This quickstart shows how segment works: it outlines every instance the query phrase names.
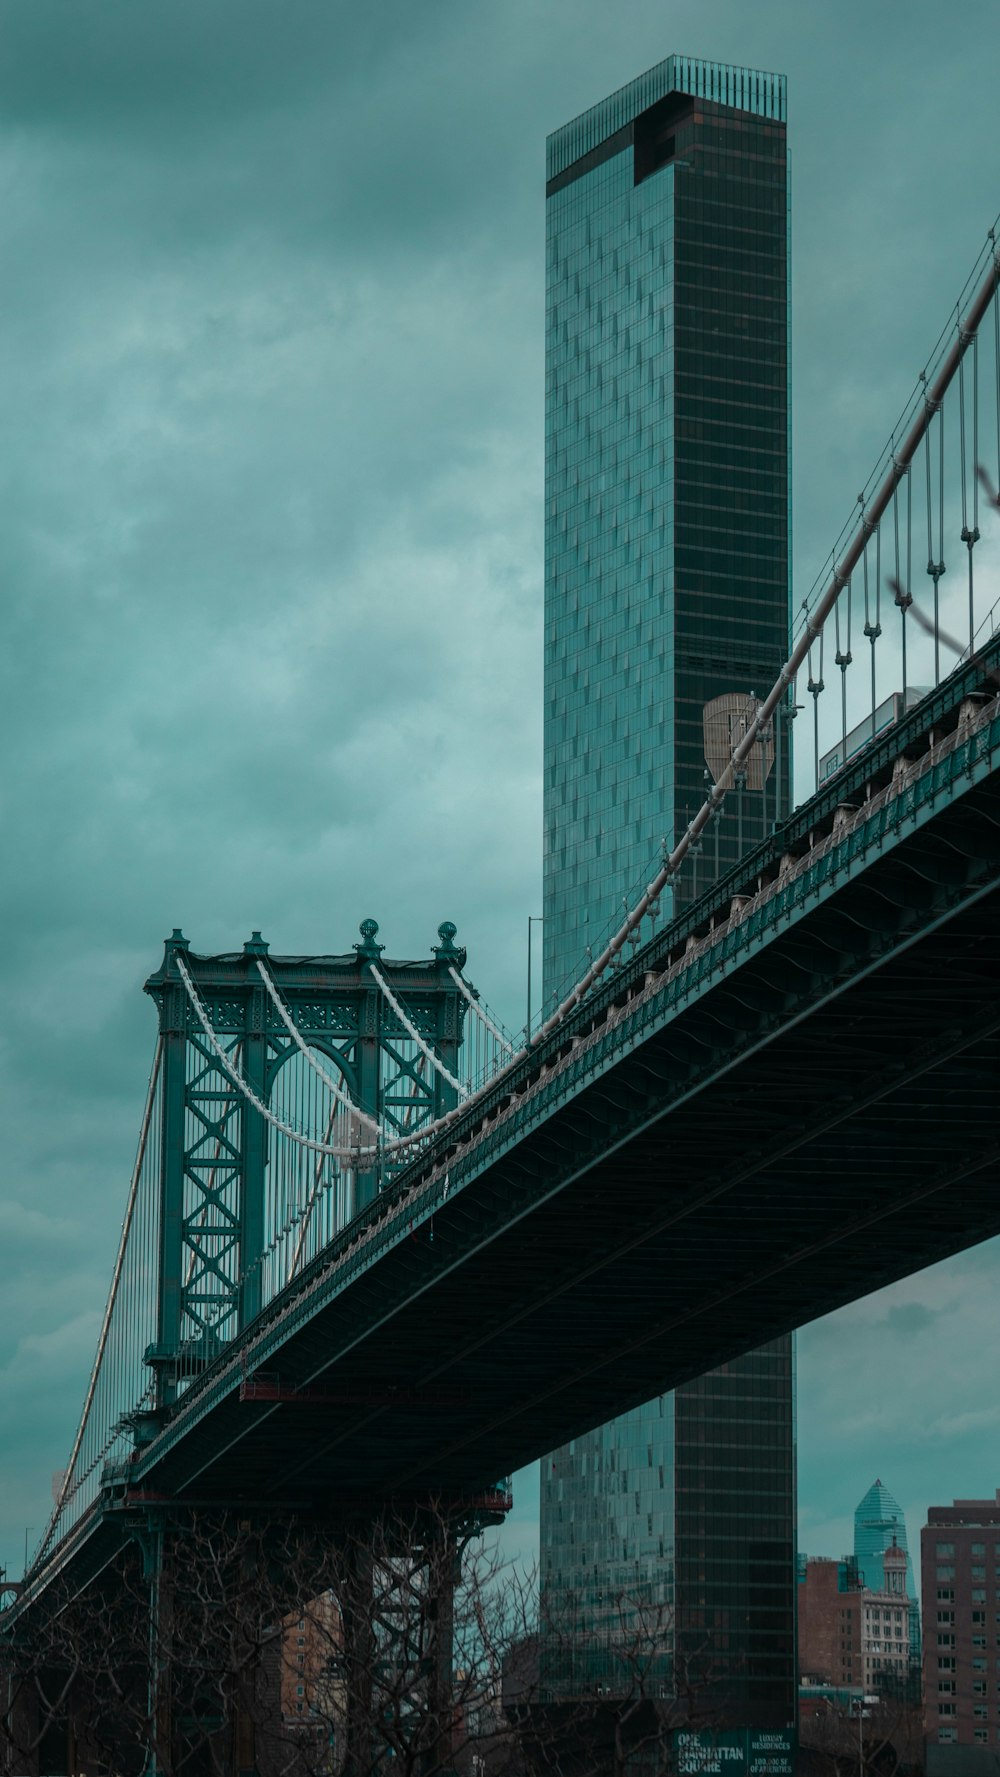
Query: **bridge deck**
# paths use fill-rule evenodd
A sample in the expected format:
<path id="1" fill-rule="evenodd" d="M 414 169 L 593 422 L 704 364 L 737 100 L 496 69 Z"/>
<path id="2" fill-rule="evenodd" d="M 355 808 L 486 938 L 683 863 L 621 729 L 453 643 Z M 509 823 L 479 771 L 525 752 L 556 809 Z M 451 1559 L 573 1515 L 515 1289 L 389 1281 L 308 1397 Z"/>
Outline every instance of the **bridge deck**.
<path id="1" fill-rule="evenodd" d="M 798 815 L 736 873 L 586 1001 L 568 1027 L 514 1071 L 258 1319 L 237 1346 L 199 1380 L 163 1432 L 108 1491 L 103 1529 L 142 1495 L 326 1510 L 420 1489 L 466 1496 L 583 1429 L 898 1277 L 1000 1231 L 996 1091 L 1000 1025 L 996 988 L 1000 958 L 1000 714 L 995 700 L 958 723 L 963 696 L 990 677 L 970 666 Z"/>
<path id="2" fill-rule="evenodd" d="M 926 752 L 928 710 L 907 785 L 878 785 L 892 764 L 883 747 L 866 765 L 873 800 L 837 817 L 835 797 L 850 794 L 849 776 L 750 863 L 757 881 L 775 872 L 782 849 L 806 839 L 806 854 L 679 967 L 676 930 L 648 948 L 581 1014 L 576 1046 L 555 1042 L 520 1078 L 473 1145 L 426 1167 L 377 1260 L 358 1245 L 272 1310 L 245 1362 L 278 1377 L 277 1399 L 241 1398 L 237 1375 L 208 1378 L 140 1467 L 157 1485 L 227 1496 L 310 1498 L 434 1485 L 470 1490 L 560 1441 L 765 1339 L 1000 1230 L 995 1105 L 1000 1022 L 997 1000 L 1000 793 L 992 776 L 1000 728 L 995 709 L 965 742 L 952 735 Z"/>

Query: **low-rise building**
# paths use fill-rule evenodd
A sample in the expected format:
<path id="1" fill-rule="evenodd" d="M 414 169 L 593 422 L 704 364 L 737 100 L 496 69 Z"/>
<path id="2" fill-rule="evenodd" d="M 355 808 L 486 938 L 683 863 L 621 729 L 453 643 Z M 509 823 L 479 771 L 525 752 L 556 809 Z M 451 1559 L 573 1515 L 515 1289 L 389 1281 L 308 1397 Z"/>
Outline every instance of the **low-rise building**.
<path id="1" fill-rule="evenodd" d="M 882 1555 L 882 1588 L 877 1590 L 862 1586 L 856 1560 L 809 1559 L 801 1563 L 798 1593 L 798 1637 L 800 1687 L 856 1688 L 859 1693 L 905 1693 L 909 1676 L 909 1601 L 906 1591 L 907 1557 L 893 1542 Z"/>
<path id="2" fill-rule="evenodd" d="M 1000 1708 L 997 1689 L 1000 1678 L 1000 1489 L 993 1500 L 955 1500 L 951 1506 L 930 1507 L 921 1539 L 925 1729 L 928 1777 L 982 1777 L 995 1772 L 1000 1748 Z"/>
<path id="3" fill-rule="evenodd" d="M 841 1689 L 862 1685 L 861 1639 L 861 1590 L 853 1557 L 838 1561 L 829 1558 L 809 1558 L 800 1560 L 798 1594 L 798 1653 L 800 1686 Z"/>

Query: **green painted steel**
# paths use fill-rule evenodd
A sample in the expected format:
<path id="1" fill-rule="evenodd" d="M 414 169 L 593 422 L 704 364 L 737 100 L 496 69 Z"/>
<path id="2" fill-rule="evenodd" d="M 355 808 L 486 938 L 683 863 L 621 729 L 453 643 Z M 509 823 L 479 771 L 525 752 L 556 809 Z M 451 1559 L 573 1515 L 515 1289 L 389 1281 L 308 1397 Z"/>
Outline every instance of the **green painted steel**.
<path id="1" fill-rule="evenodd" d="M 454 1107 L 458 1095 L 439 1074 L 427 1067 L 370 973 L 376 964 L 420 1034 L 450 1071 L 456 1066 L 467 1007 L 448 971 L 464 967 L 466 952 L 454 944 L 455 926 L 442 924 L 432 961 L 384 961 L 375 920 L 364 920 L 353 954 L 328 957 L 273 957 L 257 932 L 239 953 L 197 957 L 179 929 L 166 941 L 162 965 L 145 986 L 157 1005 L 164 1048 L 164 1108 L 161 1159 L 158 1337 L 146 1354 L 157 1381 L 152 1417 L 161 1424 L 184 1389 L 259 1314 L 264 1303 L 265 1226 L 275 1145 L 267 1122 L 223 1070 L 188 1000 L 177 966 L 182 958 L 226 1056 L 263 1103 L 270 1103 L 282 1072 L 300 1056 L 268 995 L 257 965 L 263 961 L 304 1042 L 335 1067 L 356 1106 L 388 1130 L 416 1131 Z M 353 1211 L 365 1208 L 393 1175 L 393 1162 L 381 1159 L 358 1173 Z"/>

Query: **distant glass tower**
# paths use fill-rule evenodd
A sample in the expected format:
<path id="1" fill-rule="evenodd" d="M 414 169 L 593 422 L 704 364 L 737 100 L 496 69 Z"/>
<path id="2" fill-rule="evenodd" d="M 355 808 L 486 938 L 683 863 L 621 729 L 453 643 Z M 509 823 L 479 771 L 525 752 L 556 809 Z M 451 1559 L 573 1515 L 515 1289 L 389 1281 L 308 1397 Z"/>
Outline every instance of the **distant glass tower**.
<path id="1" fill-rule="evenodd" d="M 784 77 L 673 56 L 549 137 L 547 163 L 546 460 L 544 787 L 544 991 L 549 1004 L 577 979 L 605 929 L 649 879 L 660 845 L 681 831 L 705 795 L 706 774 L 752 695 L 769 689 L 785 657 L 789 623 L 788 196 Z M 566 1446 L 542 1463 L 542 1578 L 549 1609 L 575 1627 L 549 1665 L 554 1690 L 617 1682 L 612 1635 L 618 1600 L 627 1592 L 676 1614 L 676 1656 L 724 1683 L 731 1722 L 783 1728 L 796 1716 L 793 1343 L 783 1338 Z M 675 891 L 674 907 L 706 887 L 788 807 L 789 737 L 780 727 L 753 757 L 746 781 Z"/>
<path id="2" fill-rule="evenodd" d="M 883 1582 L 883 1555 L 893 1544 L 906 1553 L 906 1592 L 911 1602 L 910 1617 L 910 1659 L 912 1668 L 919 1669 L 922 1659 L 920 1619 L 911 1558 L 908 1549 L 906 1526 L 902 1509 L 880 1479 L 876 1479 L 857 1506 L 854 1516 L 854 1553 L 861 1584 L 873 1590 L 880 1590 Z"/>

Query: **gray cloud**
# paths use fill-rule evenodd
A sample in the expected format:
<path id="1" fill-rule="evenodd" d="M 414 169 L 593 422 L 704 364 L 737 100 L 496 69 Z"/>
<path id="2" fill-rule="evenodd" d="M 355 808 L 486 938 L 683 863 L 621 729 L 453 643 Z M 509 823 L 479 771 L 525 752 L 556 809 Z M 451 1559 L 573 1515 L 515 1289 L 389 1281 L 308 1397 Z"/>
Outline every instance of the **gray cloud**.
<path id="1" fill-rule="evenodd" d="M 937 1327 L 941 1311 L 930 1308 L 918 1301 L 891 1305 L 886 1316 L 886 1326 L 891 1333 L 907 1340 L 917 1334 L 928 1332 Z"/>

